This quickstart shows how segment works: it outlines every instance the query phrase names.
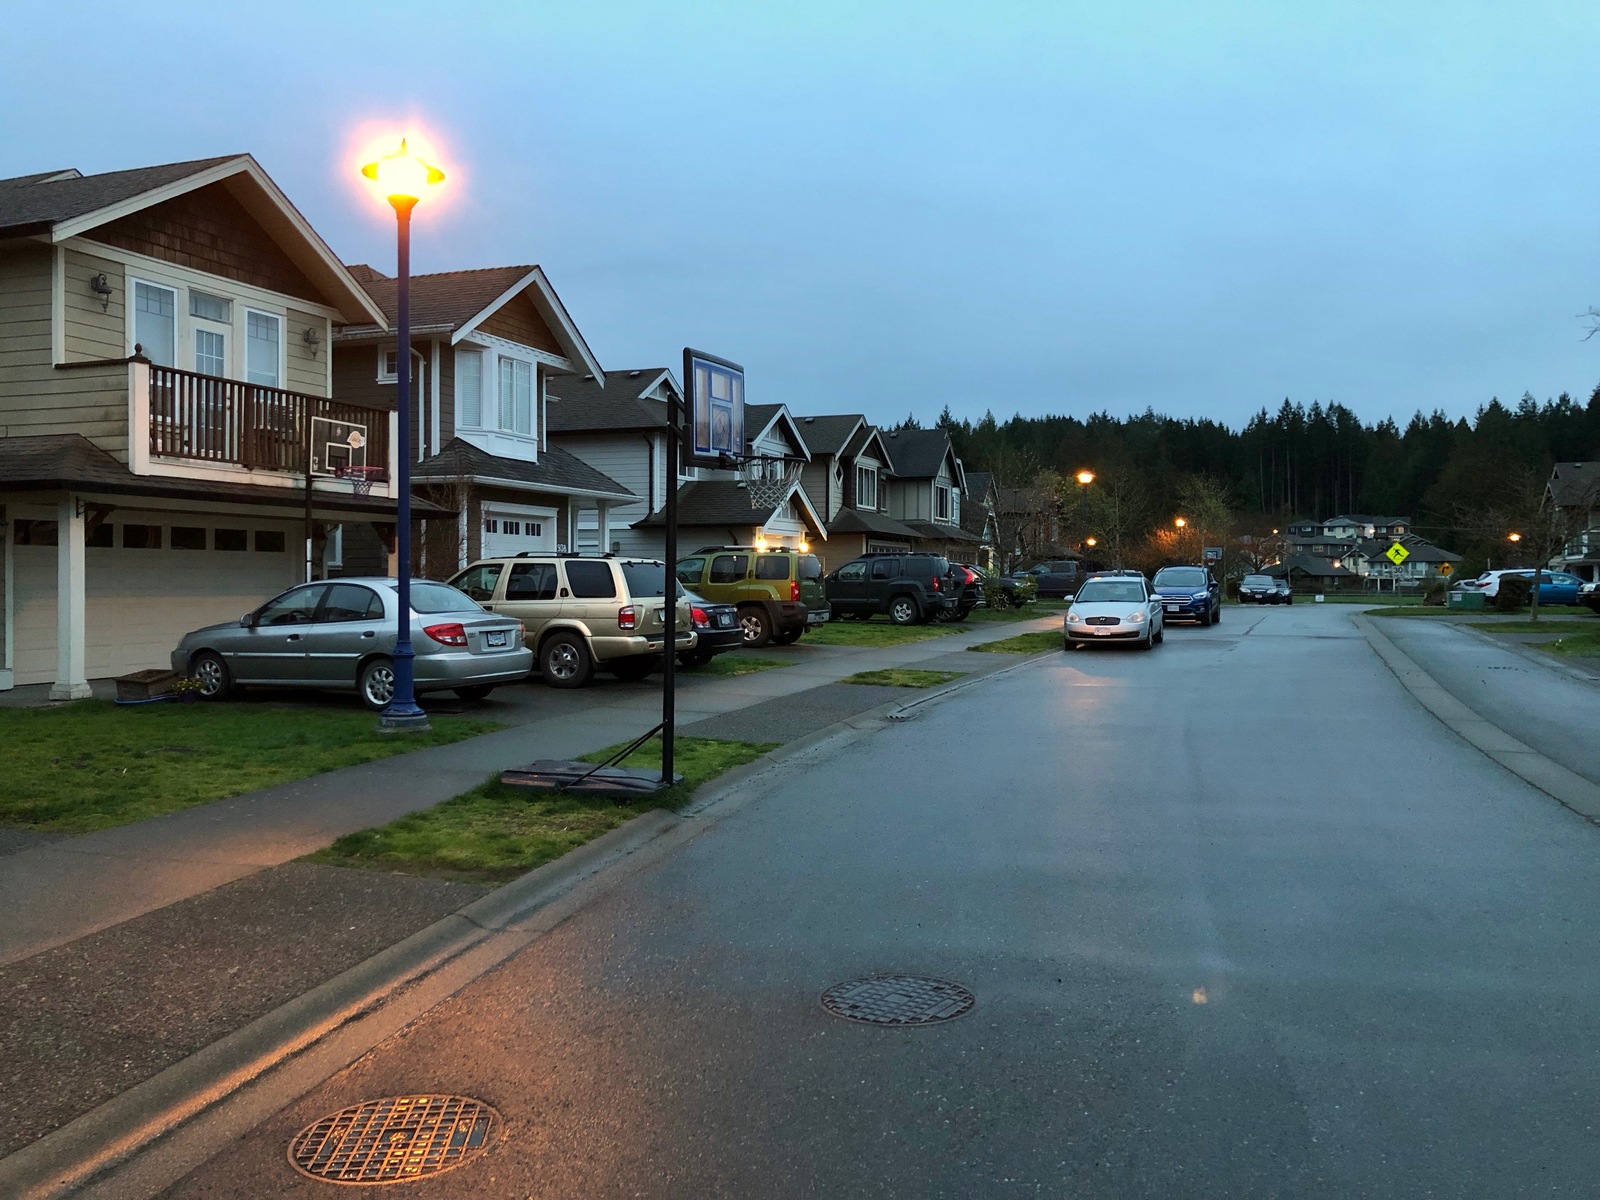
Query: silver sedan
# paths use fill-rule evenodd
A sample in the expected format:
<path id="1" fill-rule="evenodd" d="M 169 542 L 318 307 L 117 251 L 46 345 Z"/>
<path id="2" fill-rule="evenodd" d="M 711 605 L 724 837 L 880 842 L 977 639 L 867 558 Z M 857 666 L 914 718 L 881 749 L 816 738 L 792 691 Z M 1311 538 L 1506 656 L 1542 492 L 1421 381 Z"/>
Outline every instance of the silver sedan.
<path id="1" fill-rule="evenodd" d="M 236 622 L 204 628 L 185 635 L 172 655 L 172 670 L 195 678 L 205 699 L 222 697 L 238 684 L 260 684 L 356 691 L 368 707 L 380 711 L 391 701 L 394 689 L 393 653 L 398 615 L 397 582 L 391 578 L 368 577 L 312 582 L 289 589 Z M 524 647 L 522 622 L 487 612 L 455 587 L 417 579 L 411 583 L 411 635 L 416 693 L 449 689 L 464 699 L 482 699 L 498 685 L 525 679 L 532 668 L 533 654 Z"/>

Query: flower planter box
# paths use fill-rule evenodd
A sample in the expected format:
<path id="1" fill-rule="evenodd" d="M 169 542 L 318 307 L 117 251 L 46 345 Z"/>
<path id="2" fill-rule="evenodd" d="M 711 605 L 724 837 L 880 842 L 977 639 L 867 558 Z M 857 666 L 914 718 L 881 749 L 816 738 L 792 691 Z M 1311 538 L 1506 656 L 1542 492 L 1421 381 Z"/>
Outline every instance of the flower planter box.
<path id="1" fill-rule="evenodd" d="M 159 669 L 146 669 L 116 679 L 116 698 L 121 701 L 146 700 L 168 695 L 180 677 L 175 671 Z"/>

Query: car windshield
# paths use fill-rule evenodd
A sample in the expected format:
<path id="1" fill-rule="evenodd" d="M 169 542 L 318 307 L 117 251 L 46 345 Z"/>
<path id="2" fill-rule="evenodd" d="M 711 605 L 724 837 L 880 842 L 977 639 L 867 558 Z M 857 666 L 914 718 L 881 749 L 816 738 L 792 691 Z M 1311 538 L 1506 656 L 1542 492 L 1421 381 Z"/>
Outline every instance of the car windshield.
<path id="1" fill-rule="evenodd" d="M 1204 569 L 1191 567 L 1168 567 L 1159 570 L 1154 579 L 1155 586 L 1194 588 L 1203 588 L 1208 586 Z"/>
<path id="2" fill-rule="evenodd" d="M 1241 582 L 1241 586 L 1258 587 L 1272 586 L 1274 581 L 1271 577 L 1264 575 L 1255 574 L 1245 576 Z"/>
<path id="3" fill-rule="evenodd" d="M 419 614 L 483 611 L 480 605 L 460 590 L 447 584 L 423 580 L 412 580 L 410 584 L 410 597 L 412 612 Z M 397 586 L 391 581 L 390 588 Z"/>
<path id="4" fill-rule="evenodd" d="M 1146 598 L 1142 583 L 1132 580 L 1126 581 L 1110 580 L 1090 580 L 1081 587 L 1074 601 L 1079 604 L 1126 602 L 1131 603 L 1140 603 Z"/>

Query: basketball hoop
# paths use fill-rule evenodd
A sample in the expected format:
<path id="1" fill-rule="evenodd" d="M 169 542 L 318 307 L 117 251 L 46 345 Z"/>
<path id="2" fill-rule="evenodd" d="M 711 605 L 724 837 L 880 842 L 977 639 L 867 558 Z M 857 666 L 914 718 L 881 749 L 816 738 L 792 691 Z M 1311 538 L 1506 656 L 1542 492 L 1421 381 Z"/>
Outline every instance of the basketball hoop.
<path id="1" fill-rule="evenodd" d="M 380 481 L 385 474 L 384 468 L 363 466 L 341 466 L 334 469 L 335 477 L 351 482 L 354 496 L 363 497 L 368 496 L 374 483 Z"/>
<path id="2" fill-rule="evenodd" d="M 737 468 L 739 479 L 746 488 L 753 509 L 772 509 L 785 500 L 801 476 L 805 460 L 770 456 L 754 456 L 741 460 Z"/>

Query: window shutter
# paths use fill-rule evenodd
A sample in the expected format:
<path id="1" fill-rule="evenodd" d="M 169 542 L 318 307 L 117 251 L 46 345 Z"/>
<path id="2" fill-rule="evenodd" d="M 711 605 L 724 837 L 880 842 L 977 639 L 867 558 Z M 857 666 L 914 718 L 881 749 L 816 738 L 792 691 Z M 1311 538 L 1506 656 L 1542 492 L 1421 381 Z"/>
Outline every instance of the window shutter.
<path id="1" fill-rule="evenodd" d="M 483 422 L 482 403 L 483 377 L 483 353 L 476 350 L 457 350 L 457 422 L 458 426 L 481 427 Z"/>

